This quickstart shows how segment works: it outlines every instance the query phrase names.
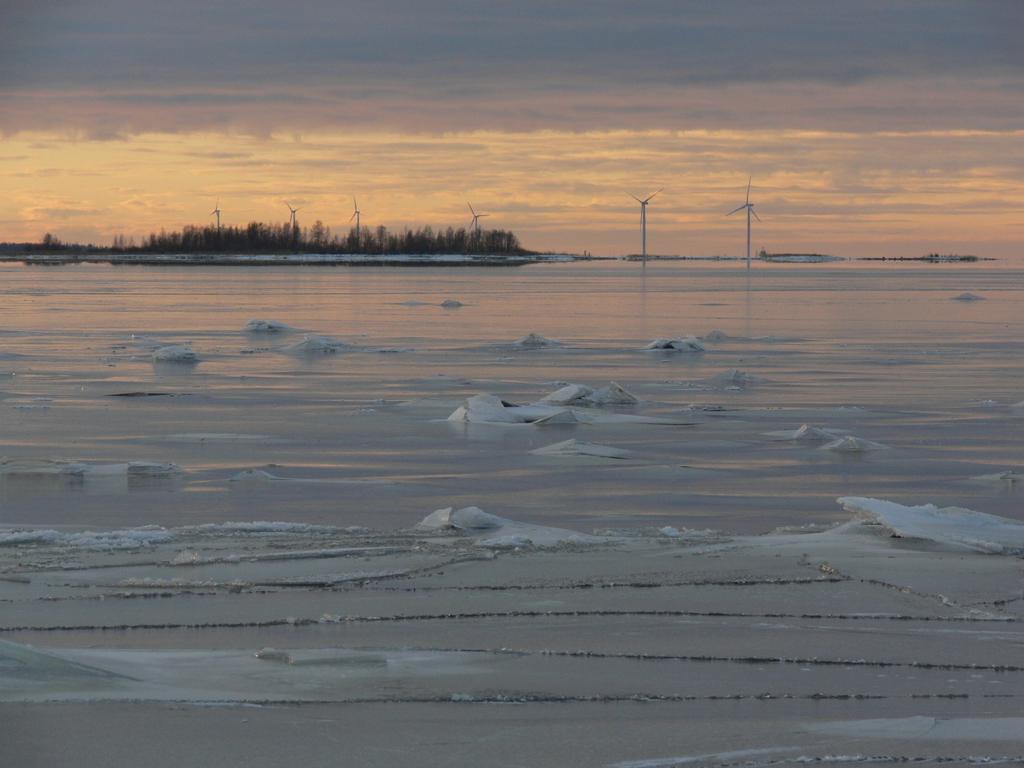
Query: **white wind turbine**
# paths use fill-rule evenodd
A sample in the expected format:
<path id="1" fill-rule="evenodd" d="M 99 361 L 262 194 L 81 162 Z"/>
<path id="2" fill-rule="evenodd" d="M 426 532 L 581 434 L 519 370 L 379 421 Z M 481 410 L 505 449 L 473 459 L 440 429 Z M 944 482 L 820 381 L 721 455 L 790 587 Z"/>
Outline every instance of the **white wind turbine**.
<path id="1" fill-rule="evenodd" d="M 217 226 L 218 232 L 221 228 L 221 221 L 220 217 L 222 212 L 219 206 L 219 200 L 218 198 L 215 208 L 210 215 L 216 215 L 217 219 Z"/>
<path id="2" fill-rule="evenodd" d="M 302 208 L 293 208 L 290 204 L 286 202 L 286 206 L 289 208 L 290 214 L 290 224 L 293 229 L 296 227 L 297 222 L 296 217 L 296 213 Z"/>
<path id="3" fill-rule="evenodd" d="M 646 221 L 647 223 L 646 209 L 649 202 L 652 199 L 664 189 L 662 188 L 643 199 L 639 198 L 631 194 L 629 195 L 641 205 L 641 222 L 642 244 L 642 262 L 646 264 L 647 255 L 646 246 Z"/>
<path id="4" fill-rule="evenodd" d="M 355 221 L 355 234 L 357 244 L 360 240 L 361 212 L 358 207 L 357 201 L 355 197 L 353 197 L 354 208 L 354 212 L 350 218 L 349 222 L 351 223 L 354 218 Z"/>
<path id="5" fill-rule="evenodd" d="M 485 217 L 489 216 L 489 214 L 477 214 L 470 203 L 466 202 L 473 217 L 469 228 L 474 231 L 476 236 L 479 237 L 480 231 L 479 219 Z"/>
<path id="6" fill-rule="evenodd" d="M 750 202 L 750 193 L 752 177 L 748 178 L 748 185 L 745 203 L 725 215 L 730 216 L 744 209 L 747 211 L 747 245 L 746 258 L 748 269 L 751 262 L 751 215 L 760 222 L 762 221 L 754 210 L 754 204 Z"/>

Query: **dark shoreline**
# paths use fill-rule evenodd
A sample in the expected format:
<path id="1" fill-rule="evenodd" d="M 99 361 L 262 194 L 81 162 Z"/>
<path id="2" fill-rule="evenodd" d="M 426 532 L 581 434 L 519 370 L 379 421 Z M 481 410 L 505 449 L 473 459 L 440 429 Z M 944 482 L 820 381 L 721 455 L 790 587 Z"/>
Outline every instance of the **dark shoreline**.
<path id="1" fill-rule="evenodd" d="M 104 264 L 114 266 L 194 266 L 243 267 L 261 266 L 378 267 L 516 267 L 530 264 L 573 261 L 574 257 L 564 254 L 540 254 L 525 256 L 451 254 L 447 255 L 388 254 L 382 255 L 314 254 L 176 254 L 39 253 L 0 253 L 0 262 L 11 262 L 37 266 L 63 266 L 77 264 Z"/>

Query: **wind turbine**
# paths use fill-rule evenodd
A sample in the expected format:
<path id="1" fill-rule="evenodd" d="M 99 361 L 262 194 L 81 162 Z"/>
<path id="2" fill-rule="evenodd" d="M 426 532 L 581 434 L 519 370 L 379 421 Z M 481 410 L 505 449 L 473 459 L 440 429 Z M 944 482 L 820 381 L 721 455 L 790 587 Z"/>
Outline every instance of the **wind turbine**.
<path id="1" fill-rule="evenodd" d="M 292 228 L 295 228 L 297 223 L 296 218 L 296 213 L 302 208 L 293 208 L 290 204 L 286 202 L 286 206 L 289 208 L 290 214 L 290 224 Z"/>
<path id="2" fill-rule="evenodd" d="M 640 204 L 641 208 L 642 253 L 642 263 L 646 264 L 647 255 L 646 248 L 646 209 L 649 202 L 652 199 L 664 189 L 662 188 L 643 199 L 639 198 L 631 194 L 629 195 Z"/>
<path id="3" fill-rule="evenodd" d="M 354 208 L 354 212 L 349 221 L 350 223 L 354 219 L 356 223 L 355 229 L 356 241 L 358 243 L 360 239 L 360 232 L 361 214 L 355 197 L 353 197 Z"/>
<path id="4" fill-rule="evenodd" d="M 480 231 L 479 218 L 487 217 L 490 214 L 477 214 L 470 203 L 466 202 L 469 208 L 473 217 L 470 225 L 470 229 L 474 230 L 477 237 L 479 237 Z"/>
<path id="5" fill-rule="evenodd" d="M 725 215 L 730 216 L 744 209 L 747 211 L 747 248 L 746 257 L 748 269 L 750 267 L 751 261 L 751 216 L 755 217 L 760 223 L 761 221 L 754 209 L 754 204 L 750 202 L 750 193 L 752 177 L 748 178 L 748 185 L 745 203 Z"/>
<path id="6" fill-rule="evenodd" d="M 218 198 L 215 208 L 210 215 L 216 215 L 217 219 L 217 226 L 218 232 L 221 228 L 221 223 L 220 216 L 222 211 L 219 207 L 219 200 Z"/>

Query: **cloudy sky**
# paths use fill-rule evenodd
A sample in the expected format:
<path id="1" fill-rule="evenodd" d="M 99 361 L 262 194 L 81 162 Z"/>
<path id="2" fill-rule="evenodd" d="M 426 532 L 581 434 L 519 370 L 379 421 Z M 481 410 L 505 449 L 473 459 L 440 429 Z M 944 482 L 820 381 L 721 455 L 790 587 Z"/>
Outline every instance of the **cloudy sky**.
<path id="1" fill-rule="evenodd" d="M 206 221 L 219 198 L 226 223 L 287 219 L 284 200 L 303 207 L 299 220 L 344 228 L 356 194 L 367 225 L 466 225 L 466 200 L 491 214 L 488 224 L 514 229 L 531 248 L 620 253 L 638 250 L 638 210 L 628 196 L 665 188 L 650 209 L 650 248 L 659 254 L 739 254 L 745 246 L 742 223 L 722 215 L 742 202 L 748 175 L 762 219 L 753 239 L 770 250 L 813 250 L 848 255 L 917 255 L 931 249 L 1008 256 L 1024 252 L 1024 3 L 1017 0 L 815 0 L 684 2 L 385 0 L 210 1 L 176 0 L 0 0 L 0 240 L 38 239 L 44 232 L 106 244 L 115 233 L 130 235 Z"/>

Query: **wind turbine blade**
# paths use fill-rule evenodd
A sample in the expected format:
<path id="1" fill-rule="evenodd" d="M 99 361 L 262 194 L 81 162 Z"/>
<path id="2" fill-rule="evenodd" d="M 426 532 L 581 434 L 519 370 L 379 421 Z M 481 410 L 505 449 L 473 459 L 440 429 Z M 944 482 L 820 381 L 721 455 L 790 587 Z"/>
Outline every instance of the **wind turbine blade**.
<path id="1" fill-rule="evenodd" d="M 358 206 L 357 201 L 355 197 L 353 197 L 354 209 L 354 211 L 358 211 Z"/>
<path id="2" fill-rule="evenodd" d="M 475 210 L 474 210 L 472 205 L 468 202 L 467 201 L 467 205 L 473 216 L 476 217 L 476 215 Z"/>
<path id="3" fill-rule="evenodd" d="M 729 216 L 742 210 L 746 208 L 746 204 L 740 206 L 726 214 L 726 216 Z"/>
<path id="4" fill-rule="evenodd" d="M 665 188 L 661 188 L 656 191 L 647 197 L 643 202 L 648 202 L 652 199 L 664 189 Z"/>
<path id="5" fill-rule="evenodd" d="M 746 202 L 749 203 L 749 199 L 752 180 L 752 176 L 748 178 L 748 186 L 746 196 Z"/>
<path id="6" fill-rule="evenodd" d="M 356 218 L 357 214 L 355 213 L 353 213 L 349 220 L 349 222 Z"/>
<path id="7" fill-rule="evenodd" d="M 642 200 L 635 196 L 630 193 L 628 195 L 639 203 L 643 204 L 645 201 Z"/>
<path id="8" fill-rule="evenodd" d="M 752 207 L 751 209 L 751 213 L 757 221 L 761 222 L 762 221 Z"/>
<path id="9" fill-rule="evenodd" d="M 491 214 L 480 214 L 476 217 L 479 218 L 486 217 L 490 215 Z"/>

